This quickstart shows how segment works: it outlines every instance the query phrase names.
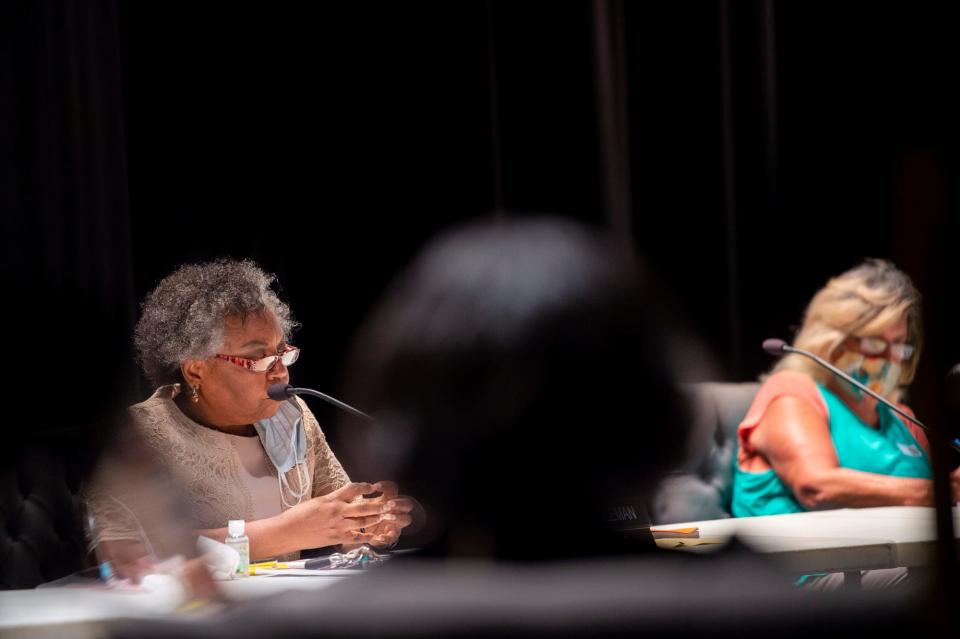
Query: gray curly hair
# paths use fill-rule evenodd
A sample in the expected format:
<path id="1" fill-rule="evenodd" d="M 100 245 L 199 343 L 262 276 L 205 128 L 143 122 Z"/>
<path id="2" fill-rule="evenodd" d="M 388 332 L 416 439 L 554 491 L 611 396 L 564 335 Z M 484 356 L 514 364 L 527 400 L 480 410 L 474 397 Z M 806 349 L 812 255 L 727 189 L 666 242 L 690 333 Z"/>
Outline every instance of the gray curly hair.
<path id="1" fill-rule="evenodd" d="M 244 317 L 267 310 L 274 314 L 286 338 L 298 325 L 292 317 L 288 305 L 281 301 L 271 287 L 276 279 L 274 275 L 266 272 L 251 260 L 237 260 L 221 258 L 207 263 L 183 265 L 162 280 L 146 297 L 141 307 L 141 316 L 136 325 L 134 339 L 140 365 L 148 379 L 157 386 L 181 381 L 180 364 L 187 359 L 201 359 L 212 356 L 223 343 L 225 322 L 228 316 Z"/>

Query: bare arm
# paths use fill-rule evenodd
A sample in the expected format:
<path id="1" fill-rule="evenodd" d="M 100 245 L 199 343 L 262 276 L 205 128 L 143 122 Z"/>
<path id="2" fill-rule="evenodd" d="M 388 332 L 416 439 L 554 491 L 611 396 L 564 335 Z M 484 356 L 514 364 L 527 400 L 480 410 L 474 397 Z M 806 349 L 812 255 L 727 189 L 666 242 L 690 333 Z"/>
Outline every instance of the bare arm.
<path id="1" fill-rule="evenodd" d="M 932 481 L 925 479 L 897 477 L 840 468 L 826 420 L 807 402 L 792 396 L 785 396 L 774 401 L 752 435 L 751 442 L 805 508 L 814 509 L 900 505 L 911 506 L 933 505 Z"/>

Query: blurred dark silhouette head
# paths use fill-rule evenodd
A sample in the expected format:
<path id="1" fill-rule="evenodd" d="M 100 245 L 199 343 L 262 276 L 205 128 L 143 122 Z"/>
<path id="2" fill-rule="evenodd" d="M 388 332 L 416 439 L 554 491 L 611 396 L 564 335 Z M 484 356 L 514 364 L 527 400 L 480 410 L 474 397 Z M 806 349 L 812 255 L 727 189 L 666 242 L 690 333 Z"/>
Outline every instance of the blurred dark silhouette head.
<path id="1" fill-rule="evenodd" d="M 533 218 L 512 221 L 486 219 L 449 231 L 432 242 L 396 281 L 359 332 L 346 370 L 349 396 L 377 419 L 373 425 L 344 417 L 345 455 L 356 478 L 397 478 L 403 491 L 421 501 L 427 513 L 428 553 L 532 560 L 623 551 L 608 521 L 611 506 L 641 502 L 682 451 L 687 426 L 666 357 L 666 337 L 636 259 L 619 249 L 613 238 L 559 218 Z"/>

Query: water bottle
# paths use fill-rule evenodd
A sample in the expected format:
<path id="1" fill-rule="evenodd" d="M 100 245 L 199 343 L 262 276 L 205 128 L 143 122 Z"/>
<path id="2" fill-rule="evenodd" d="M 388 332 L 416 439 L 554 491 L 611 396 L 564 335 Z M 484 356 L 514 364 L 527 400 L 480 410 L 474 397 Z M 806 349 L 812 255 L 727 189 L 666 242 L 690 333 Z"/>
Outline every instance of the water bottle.
<path id="1" fill-rule="evenodd" d="M 245 520 L 229 520 L 228 525 L 228 536 L 225 541 L 226 545 L 236 550 L 239 556 L 239 561 L 235 572 L 233 578 L 245 577 L 249 575 L 249 566 L 250 562 L 249 549 L 249 539 L 245 534 Z"/>

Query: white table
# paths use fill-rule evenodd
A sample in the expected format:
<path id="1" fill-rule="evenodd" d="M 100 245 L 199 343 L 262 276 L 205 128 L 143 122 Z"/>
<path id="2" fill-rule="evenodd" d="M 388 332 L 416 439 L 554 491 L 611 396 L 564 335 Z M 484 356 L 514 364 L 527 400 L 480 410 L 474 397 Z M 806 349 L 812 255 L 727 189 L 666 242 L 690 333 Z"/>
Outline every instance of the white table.
<path id="1" fill-rule="evenodd" d="M 131 619 L 167 618 L 181 609 L 184 597 L 173 583 L 165 582 L 150 590 L 111 590 L 101 587 L 68 587 L 25 590 L 0 591 L 0 635 L 7 639 L 21 639 L 52 636 L 68 638 L 104 637 L 108 634 L 109 624 L 118 620 Z M 254 576 L 239 580 L 218 582 L 227 597 L 233 600 L 254 599 L 288 590 L 321 590 L 349 577 L 337 574 L 314 576 Z M 185 613 L 185 616 L 206 614 L 203 609 Z"/>
<path id="2" fill-rule="evenodd" d="M 927 507 L 883 507 L 806 512 L 793 514 L 687 522 L 658 526 L 653 529 L 699 528 L 700 540 L 726 541 L 734 535 L 755 551 L 773 556 L 789 569 L 799 573 L 828 572 L 846 572 L 850 577 L 862 570 L 899 567 L 917 567 L 928 565 L 933 556 L 936 538 L 935 510 Z M 682 541 L 678 549 L 696 552 L 712 552 L 718 545 L 696 545 L 696 538 Z M 954 507 L 954 530 L 960 530 L 960 510 Z"/>
<path id="3" fill-rule="evenodd" d="M 932 557 L 936 535 L 933 508 L 888 507 L 884 508 L 846 509 L 760 517 L 686 522 L 654 527 L 660 529 L 698 527 L 701 540 L 725 541 L 735 535 L 754 550 L 773 556 L 796 573 L 839 571 L 858 576 L 860 570 L 897 567 L 915 567 L 927 565 Z M 69 637 L 99 637 L 105 635 L 109 622 L 122 619 L 167 617 L 178 609 L 182 601 L 175 593 L 161 588 L 151 592 L 127 592 L 88 588 L 52 588 L 0 592 L 0 635 L 12 638 L 48 636 Z M 238 600 L 256 598 L 292 589 L 320 590 L 347 578 L 337 573 L 320 576 L 259 576 L 219 583 L 229 598 Z M 720 545 L 688 545 L 699 540 L 684 540 L 684 550 L 708 553 Z M 955 529 L 960 529 L 960 511 L 953 509 Z"/>

